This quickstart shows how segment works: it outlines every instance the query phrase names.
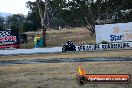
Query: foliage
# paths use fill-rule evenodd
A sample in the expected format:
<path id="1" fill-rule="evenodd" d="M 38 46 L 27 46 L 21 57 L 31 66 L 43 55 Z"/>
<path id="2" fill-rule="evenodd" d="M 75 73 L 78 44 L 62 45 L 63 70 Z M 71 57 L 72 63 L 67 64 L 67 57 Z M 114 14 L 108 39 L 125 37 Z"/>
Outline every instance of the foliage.
<path id="1" fill-rule="evenodd" d="M 79 27 L 92 25 L 93 26 L 96 24 L 114 23 L 121 22 L 128 22 L 132 21 L 132 0 L 48 0 L 47 11 L 45 20 L 43 21 L 45 25 L 56 29 L 56 28 L 60 26 L 63 27 Z M 45 0 L 37 0 L 35 1 L 29 1 L 26 3 L 27 9 L 28 7 L 30 11 L 26 17 L 21 14 L 16 14 L 9 16 L 6 18 L 0 17 L 0 30 L 5 29 L 6 29 L 16 26 L 20 32 L 29 31 L 36 31 L 42 27 L 42 22 L 41 17 L 39 12 L 43 12 L 41 13 L 42 17 L 44 15 L 45 7 Z M 41 11 L 40 10 L 39 8 L 41 8 Z"/>
<path id="2" fill-rule="evenodd" d="M 24 15 L 20 14 L 13 14 L 15 15 L 8 16 L 7 19 L 7 24 L 8 28 L 10 28 L 14 30 L 19 30 L 19 32 L 23 32 L 22 26 L 24 21 L 25 21 L 25 19 Z"/>
<path id="3" fill-rule="evenodd" d="M 35 13 L 31 12 L 33 13 L 28 13 L 28 15 L 26 19 L 27 22 L 31 25 L 33 26 L 29 26 L 32 28 L 28 29 L 28 31 L 37 31 L 37 29 L 41 28 L 41 23 L 39 15 L 36 13 Z M 26 23 L 26 25 L 27 25 L 27 24 Z"/>
<path id="4" fill-rule="evenodd" d="M 51 20 L 51 24 L 53 28 L 57 28 L 58 30 L 59 26 L 64 27 L 65 27 L 65 23 L 62 19 L 55 17 Z"/>
<path id="5" fill-rule="evenodd" d="M 132 1 L 130 0 L 95 0 L 67 0 L 49 0 L 48 5 L 48 9 L 46 25 L 50 26 L 51 27 L 55 27 L 59 24 L 61 25 L 61 23 L 60 23 L 53 24 L 53 20 L 57 19 L 56 18 L 65 22 L 65 26 L 76 27 L 91 25 L 93 25 L 95 24 L 97 19 L 101 20 L 102 23 L 98 23 L 100 24 L 104 23 L 108 23 L 107 20 L 108 19 L 110 20 L 109 23 L 117 22 L 121 22 L 132 21 L 131 18 L 130 14 L 125 12 L 127 10 L 132 9 Z M 28 8 L 30 9 L 31 13 L 35 13 L 39 16 L 38 11 L 36 4 L 37 1 L 31 2 L 30 0 L 27 4 Z M 43 5 L 42 3 L 41 5 Z"/>
<path id="6" fill-rule="evenodd" d="M 4 18 L 2 17 L 0 17 L 0 30 L 3 30 L 4 28 Z"/>
<path id="7" fill-rule="evenodd" d="M 33 23 L 30 21 L 26 21 L 23 23 L 22 30 L 23 28 L 23 32 L 32 31 L 36 30 L 36 28 L 35 28 Z"/>

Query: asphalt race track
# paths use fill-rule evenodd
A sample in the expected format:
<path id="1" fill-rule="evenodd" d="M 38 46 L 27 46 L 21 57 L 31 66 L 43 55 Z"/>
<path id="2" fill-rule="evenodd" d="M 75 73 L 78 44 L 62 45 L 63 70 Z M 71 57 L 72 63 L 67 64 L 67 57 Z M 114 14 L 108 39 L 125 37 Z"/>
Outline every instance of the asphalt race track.
<path id="1" fill-rule="evenodd" d="M 103 62 L 108 61 L 106 62 L 111 61 L 132 61 L 132 57 L 122 57 L 118 58 L 78 58 L 80 59 L 76 58 L 72 58 L 72 59 L 67 58 L 63 58 L 57 59 L 59 58 L 47 59 L 43 59 L 29 60 L 18 60 L 4 61 L 0 61 L 0 65 L 16 64 L 34 64 L 49 63 L 65 63 L 80 62 Z"/>

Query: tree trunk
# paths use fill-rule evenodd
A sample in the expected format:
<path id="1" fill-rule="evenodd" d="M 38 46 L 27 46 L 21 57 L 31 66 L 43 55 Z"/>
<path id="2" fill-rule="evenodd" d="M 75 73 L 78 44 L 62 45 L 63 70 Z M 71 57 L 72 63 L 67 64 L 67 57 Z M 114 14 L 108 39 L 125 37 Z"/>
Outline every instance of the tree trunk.
<path id="1" fill-rule="evenodd" d="M 43 16 L 43 30 L 42 28 L 43 32 L 43 42 L 44 40 L 43 45 L 45 48 L 46 46 L 46 30 L 47 28 L 45 23 L 44 22 L 46 18 L 47 12 L 47 8 L 48 0 L 45 0 L 45 7 L 44 11 L 45 9 Z"/>
<path id="2" fill-rule="evenodd" d="M 42 30 L 43 42 L 43 47 L 46 47 L 46 27 L 43 27 Z"/>
<path id="3" fill-rule="evenodd" d="M 45 5 L 44 12 L 42 9 L 39 3 L 40 3 L 41 0 L 38 0 L 37 4 L 38 6 L 39 11 L 39 15 L 41 19 L 42 32 L 43 42 L 43 47 L 46 47 L 46 30 L 47 28 L 45 22 L 44 22 L 46 18 L 47 12 L 47 8 L 48 0 L 45 0 Z"/>
<path id="4" fill-rule="evenodd" d="M 88 9 L 87 16 L 86 18 L 85 16 L 85 20 L 87 24 L 86 28 L 89 30 L 90 30 L 91 34 L 91 36 L 95 36 L 95 23 L 93 15 L 91 10 L 89 6 L 89 0 L 87 0 Z"/>

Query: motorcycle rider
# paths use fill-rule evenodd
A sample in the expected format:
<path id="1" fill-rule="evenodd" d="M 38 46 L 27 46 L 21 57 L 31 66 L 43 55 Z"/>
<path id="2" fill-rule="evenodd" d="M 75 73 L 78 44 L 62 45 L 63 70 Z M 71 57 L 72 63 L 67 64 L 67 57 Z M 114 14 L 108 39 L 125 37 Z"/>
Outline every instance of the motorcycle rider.
<path id="1" fill-rule="evenodd" d="M 75 47 L 74 43 L 71 42 L 71 40 L 68 40 L 64 46 L 63 44 L 62 52 L 71 51 L 76 51 L 76 47 Z"/>
<path id="2" fill-rule="evenodd" d="M 66 44 L 69 46 L 72 46 L 74 44 L 70 41 L 72 40 L 68 40 Z"/>

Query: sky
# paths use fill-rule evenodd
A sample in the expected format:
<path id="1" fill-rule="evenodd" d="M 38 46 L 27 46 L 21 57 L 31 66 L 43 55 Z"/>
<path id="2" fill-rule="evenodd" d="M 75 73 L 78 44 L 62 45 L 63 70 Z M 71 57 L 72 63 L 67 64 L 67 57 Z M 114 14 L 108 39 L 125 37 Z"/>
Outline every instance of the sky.
<path id="1" fill-rule="evenodd" d="M 34 0 L 0 0 L 0 12 L 3 12 L 17 14 L 22 14 L 27 15 L 29 10 L 30 9 L 26 8 L 26 2 L 29 1 L 36 1 Z"/>

